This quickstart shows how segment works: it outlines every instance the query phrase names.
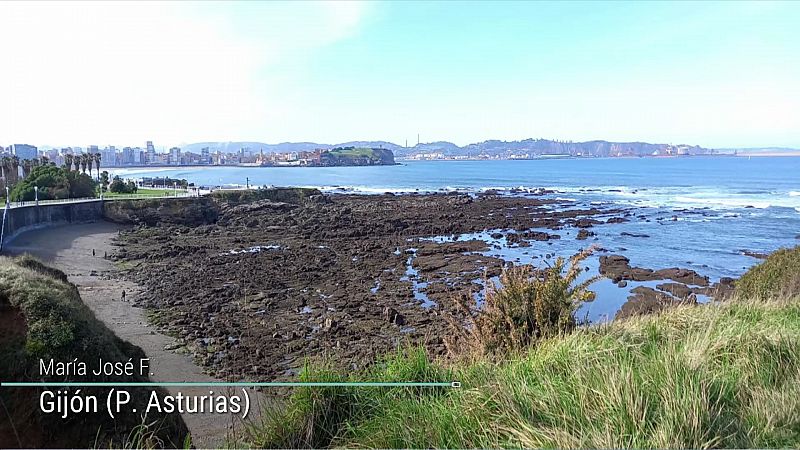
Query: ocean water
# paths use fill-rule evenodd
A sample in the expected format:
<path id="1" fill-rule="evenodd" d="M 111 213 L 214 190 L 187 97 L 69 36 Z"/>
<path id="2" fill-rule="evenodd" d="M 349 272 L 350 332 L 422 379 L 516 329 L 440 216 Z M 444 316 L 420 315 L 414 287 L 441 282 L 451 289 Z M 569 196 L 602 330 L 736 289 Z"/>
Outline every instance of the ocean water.
<path id="1" fill-rule="evenodd" d="M 575 207 L 630 208 L 639 218 L 622 224 L 596 226 L 592 229 L 598 236 L 582 242 L 574 239 L 577 230 L 560 230 L 561 241 L 535 242 L 528 248 L 500 248 L 486 252 L 519 263 L 542 264 L 547 253 L 567 256 L 590 244 L 598 244 L 609 251 L 630 257 L 632 265 L 651 268 L 682 267 L 693 269 L 715 281 L 722 277 L 737 277 L 760 260 L 743 254 L 744 250 L 765 253 L 800 243 L 800 157 L 755 158 L 713 157 L 688 157 L 684 158 L 567 159 L 500 161 L 415 161 L 396 166 L 309 168 L 210 167 L 188 168 L 117 169 L 113 171 L 123 177 L 162 176 L 187 179 L 200 185 L 244 185 L 249 177 L 250 185 L 313 186 L 332 192 L 425 192 L 447 190 L 474 192 L 493 189 L 513 195 L 526 195 L 509 192 L 515 188 L 531 189 L 546 188 L 556 191 L 551 197 L 570 200 Z M 623 290 L 606 280 L 596 283 L 599 298 L 581 310 L 593 322 L 611 317 L 625 300 L 632 285 Z M 591 273 L 596 273 L 597 257 L 587 262 Z M 648 237 L 623 236 L 622 232 Z"/>

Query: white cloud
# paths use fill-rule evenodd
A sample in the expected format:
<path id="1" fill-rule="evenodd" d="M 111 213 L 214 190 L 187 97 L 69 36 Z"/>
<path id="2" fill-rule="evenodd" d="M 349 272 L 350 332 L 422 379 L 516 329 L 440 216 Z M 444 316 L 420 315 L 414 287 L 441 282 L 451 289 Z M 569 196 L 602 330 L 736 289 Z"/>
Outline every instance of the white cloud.
<path id="1" fill-rule="evenodd" d="M 362 4 L 195 3 L 117 2 L 64 3 L 3 3 L 0 9 L 0 145 L 15 142 L 60 145 L 143 145 L 149 138 L 164 144 L 206 139 L 238 139 L 254 135 L 276 105 L 271 97 L 280 94 L 280 87 L 271 84 L 282 77 L 281 60 L 309 52 L 350 35 L 358 26 L 365 11 Z"/>

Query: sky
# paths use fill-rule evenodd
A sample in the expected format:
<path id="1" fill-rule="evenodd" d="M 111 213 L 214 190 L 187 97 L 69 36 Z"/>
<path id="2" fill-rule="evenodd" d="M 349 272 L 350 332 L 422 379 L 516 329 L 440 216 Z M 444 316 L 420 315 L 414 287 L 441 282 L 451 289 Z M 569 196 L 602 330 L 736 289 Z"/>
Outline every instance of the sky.
<path id="1" fill-rule="evenodd" d="M 187 2 L 0 2 L 0 144 L 25 143 L 42 146 L 142 146 L 150 139 L 160 148 L 200 141 L 318 142 L 331 144 L 355 140 L 388 140 L 399 144 L 445 140 L 461 145 L 491 139 L 545 138 L 578 141 L 597 139 L 700 145 L 713 148 L 773 146 L 800 147 L 800 2 L 491 2 L 251 2 Z"/>

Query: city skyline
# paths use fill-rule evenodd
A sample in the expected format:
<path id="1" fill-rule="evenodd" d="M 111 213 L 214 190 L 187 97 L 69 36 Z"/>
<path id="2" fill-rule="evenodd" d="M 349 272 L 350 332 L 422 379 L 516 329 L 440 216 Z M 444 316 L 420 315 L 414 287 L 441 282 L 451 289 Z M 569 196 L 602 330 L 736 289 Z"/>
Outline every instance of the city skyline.
<path id="1" fill-rule="evenodd" d="M 800 4 L 779 2 L 629 3 L 247 3 L 5 3 L 0 4 L 0 55 L 14 64 L 0 72 L 0 144 L 28 143 L 40 146 L 139 146 L 150 138 L 164 148 L 205 141 L 317 142 L 332 143 L 359 140 L 415 141 L 419 132 L 425 141 L 450 141 L 459 145 L 491 139 L 515 140 L 536 137 L 579 141 L 600 140 L 685 143 L 709 147 L 800 147 L 795 127 L 800 109 L 800 32 L 795 25 L 800 19 Z"/>

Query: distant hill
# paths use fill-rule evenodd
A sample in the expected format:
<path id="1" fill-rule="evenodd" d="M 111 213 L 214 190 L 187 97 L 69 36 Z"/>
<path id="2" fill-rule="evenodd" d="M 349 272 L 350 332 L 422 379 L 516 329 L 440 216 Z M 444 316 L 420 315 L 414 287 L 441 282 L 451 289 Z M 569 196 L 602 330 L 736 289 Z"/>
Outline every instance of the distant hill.
<path id="1" fill-rule="evenodd" d="M 243 141 L 230 141 L 228 142 L 202 142 L 183 145 L 181 150 L 196 153 L 200 153 L 201 149 L 207 147 L 212 151 L 218 150 L 229 153 L 234 153 L 243 148 L 249 149 L 252 153 L 257 153 L 262 150 L 266 153 L 280 153 L 306 151 L 312 151 L 318 149 L 330 149 L 338 147 L 384 148 L 395 152 L 403 147 L 386 141 L 354 141 L 336 144 L 334 145 L 309 142 L 287 142 L 275 144 L 269 144 L 261 142 Z"/>
<path id="2" fill-rule="evenodd" d="M 286 142 L 277 144 L 243 141 L 193 143 L 182 146 L 183 150 L 198 153 L 204 147 L 217 151 L 234 153 L 244 148 L 255 154 L 263 150 L 265 153 L 307 151 L 318 149 L 330 149 L 338 147 L 379 148 L 390 150 L 398 157 L 426 154 L 439 153 L 445 156 L 456 156 L 477 157 L 481 156 L 496 157 L 528 155 L 530 157 L 545 155 L 586 156 L 638 156 L 687 154 L 696 155 L 711 154 L 718 151 L 693 145 L 656 144 L 641 142 L 612 142 L 600 140 L 584 142 L 577 142 L 542 139 L 527 139 L 518 141 L 489 140 L 471 144 L 462 147 L 450 142 L 444 141 L 418 144 L 408 148 L 386 141 L 353 141 L 336 144 L 327 144 L 308 142 Z"/>

